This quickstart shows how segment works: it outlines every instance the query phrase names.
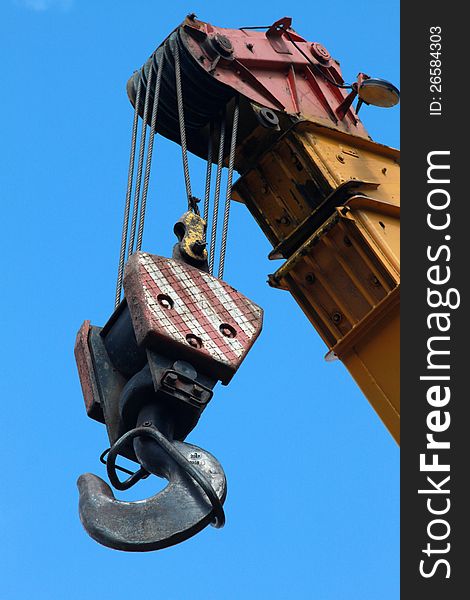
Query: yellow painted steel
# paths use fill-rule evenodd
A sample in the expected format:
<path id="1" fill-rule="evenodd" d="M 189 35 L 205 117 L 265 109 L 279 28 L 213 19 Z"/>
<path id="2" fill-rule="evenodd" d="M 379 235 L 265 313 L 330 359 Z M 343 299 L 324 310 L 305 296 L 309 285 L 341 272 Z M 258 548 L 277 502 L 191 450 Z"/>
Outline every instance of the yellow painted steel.
<path id="1" fill-rule="evenodd" d="M 257 220 L 274 247 L 271 257 L 287 260 L 270 278 L 271 285 L 290 291 L 329 348 L 327 358 L 339 358 L 344 363 L 395 439 L 399 442 L 400 407 L 399 388 L 399 316 L 400 248 L 399 152 L 395 149 L 309 122 L 302 122 L 291 129 L 260 157 L 256 164 L 247 170 L 235 185 L 235 199 L 244 202 Z"/>

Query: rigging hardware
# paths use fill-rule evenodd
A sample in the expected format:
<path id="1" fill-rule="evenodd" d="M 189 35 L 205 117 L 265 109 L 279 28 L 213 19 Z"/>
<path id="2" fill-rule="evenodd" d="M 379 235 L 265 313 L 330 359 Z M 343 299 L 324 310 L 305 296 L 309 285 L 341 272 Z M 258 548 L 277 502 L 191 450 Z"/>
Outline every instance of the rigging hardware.
<path id="1" fill-rule="evenodd" d="M 131 200 L 133 180 L 137 134 L 138 126 L 138 109 L 142 87 L 141 80 L 139 80 L 136 96 L 136 103 L 134 113 L 132 132 L 127 188 L 126 194 L 121 242 L 115 298 L 115 309 L 119 305 L 121 297 L 122 284 L 125 256 L 127 244 L 128 228 Z"/>
<path id="2" fill-rule="evenodd" d="M 228 171 L 226 193 L 224 212 L 222 235 L 218 275 L 219 279 L 223 278 L 227 242 L 229 222 L 230 207 L 232 192 L 232 183 L 234 166 L 237 135 L 239 116 L 239 106 L 238 99 L 236 97 L 233 116 L 233 126 L 230 145 L 230 150 L 228 162 Z"/>
<path id="3" fill-rule="evenodd" d="M 213 130 L 213 121 L 211 121 L 210 124 L 207 153 L 207 157 L 206 178 L 204 199 L 203 212 L 203 218 L 207 226 L 209 215 L 210 193 L 211 186 L 212 164 L 212 156 L 213 146 L 212 142 Z"/>
<path id="4" fill-rule="evenodd" d="M 221 183 L 223 164 L 223 160 L 225 141 L 225 119 L 223 115 L 220 120 L 220 129 L 216 177 L 215 190 L 213 204 L 212 225 L 210 242 L 209 261 L 209 272 L 213 275 L 214 269 L 216 242 L 217 229 Z"/>
<path id="5" fill-rule="evenodd" d="M 108 484 L 90 473 L 79 478 L 81 519 L 88 532 L 101 543 L 121 550 L 142 551 L 165 547 L 188 538 L 208 524 L 222 525 L 226 483 L 221 465 L 208 452 L 184 442 L 210 400 L 217 381 L 227 385 L 261 330 L 262 310 L 223 281 L 231 198 L 245 203 L 275 248 L 269 257 L 287 260 L 269 279 L 270 284 L 291 292 L 330 348 L 330 354 L 342 359 L 396 438 L 398 433 L 399 409 L 394 368 L 377 360 L 383 345 L 397 345 L 399 282 L 398 235 L 399 229 L 398 152 L 372 142 L 351 104 L 357 95 L 360 101 L 389 107 L 398 101 L 398 90 L 389 83 L 360 74 L 355 85 L 345 85 L 338 64 L 319 43 L 310 44 L 291 28 L 291 18 L 281 18 L 263 32 L 219 29 L 190 15 L 156 50 L 128 82 L 127 89 L 134 113 L 114 313 L 102 329 L 85 321 L 77 336 L 76 357 L 88 415 L 106 424 L 111 447 L 106 465 L 111 483 L 122 491 L 150 473 L 169 480 L 166 490 L 138 504 L 116 500 Z M 174 227 L 178 240 L 171 260 L 141 251 L 155 133 L 180 144 L 188 209 Z M 203 214 L 201 218 L 190 180 L 188 151 L 206 161 Z M 222 172 L 228 167 L 217 279 L 214 273 Z M 116 459 L 119 454 L 141 465 L 126 481 L 118 480 Z M 212 164 L 215 153 L 217 162 L 210 239 L 207 253 L 207 230 L 210 213 Z M 232 191 L 233 170 L 242 174 Z M 138 145 L 138 117 L 143 119 Z M 137 144 L 139 147 L 135 183 L 134 178 Z"/>
<path id="6" fill-rule="evenodd" d="M 81 521 L 88 532 L 96 541 L 113 548 L 132 551 L 155 550 L 183 541 L 211 523 L 221 527 L 224 521 L 222 506 L 226 491 L 225 477 L 221 466 L 210 453 L 183 441 L 196 425 L 211 398 L 217 380 L 227 385 L 259 334 L 262 322 L 262 310 L 227 284 L 207 273 L 207 252 L 202 241 L 205 224 L 201 217 L 188 210 L 174 226 L 178 239 L 172 260 L 136 250 L 127 261 L 124 276 L 124 298 L 104 328 L 93 327 L 86 320 L 78 333 L 75 351 L 87 411 L 90 416 L 106 424 L 111 445 L 106 464 L 110 482 L 119 490 L 127 489 L 149 473 L 168 479 L 170 485 L 153 497 L 137 503 L 117 501 L 108 485 L 97 476 L 87 473 L 79 478 Z M 118 478 L 115 469 L 115 461 L 118 454 L 137 462 L 141 467 L 122 483 Z"/>

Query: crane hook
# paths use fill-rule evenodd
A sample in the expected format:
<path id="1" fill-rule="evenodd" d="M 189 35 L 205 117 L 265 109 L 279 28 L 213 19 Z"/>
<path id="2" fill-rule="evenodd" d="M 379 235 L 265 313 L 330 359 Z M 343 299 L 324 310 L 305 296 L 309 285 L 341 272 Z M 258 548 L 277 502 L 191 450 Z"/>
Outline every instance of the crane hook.
<path id="1" fill-rule="evenodd" d="M 226 479 L 220 463 L 208 452 L 194 445 L 167 439 L 151 421 L 147 420 L 139 426 L 123 435 L 113 446 L 109 453 L 107 463 L 108 474 L 113 485 L 119 489 L 126 489 L 126 482 L 119 482 L 115 472 L 115 459 L 121 448 L 133 440 L 135 452 L 141 464 L 146 471 L 168 479 L 169 483 L 162 491 L 147 499 L 135 502 L 123 501 L 116 499 L 110 486 L 100 478 L 90 473 L 86 473 L 80 476 L 77 483 L 80 495 L 79 506 L 80 519 L 88 534 L 98 542 L 110 548 L 127 551 L 149 551 L 161 549 L 181 542 L 196 534 L 210 523 L 217 527 L 222 527 L 225 520 L 222 504 L 226 495 Z"/>

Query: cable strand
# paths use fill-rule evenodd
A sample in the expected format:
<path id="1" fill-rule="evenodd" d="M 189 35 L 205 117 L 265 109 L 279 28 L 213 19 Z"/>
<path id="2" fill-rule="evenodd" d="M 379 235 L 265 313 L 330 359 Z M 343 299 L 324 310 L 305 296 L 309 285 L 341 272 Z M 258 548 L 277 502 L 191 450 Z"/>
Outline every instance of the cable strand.
<path id="1" fill-rule="evenodd" d="M 225 139 L 225 115 L 221 115 L 220 126 L 219 144 L 217 166 L 215 188 L 213 209 L 211 229 L 210 247 L 209 256 L 209 273 L 213 275 L 215 256 L 215 251 L 217 231 L 217 227 L 219 203 L 221 183 L 221 178 L 223 166 L 223 162 Z"/>
<path id="2" fill-rule="evenodd" d="M 229 156 L 226 195 L 225 202 L 223 223 L 220 254 L 219 263 L 218 278 L 222 279 L 223 277 L 227 242 L 231 200 L 233 175 L 237 137 L 239 116 L 239 101 L 236 97 L 233 116 L 233 123 Z"/>
<path id="3" fill-rule="evenodd" d="M 129 161 L 128 178 L 124 212 L 120 251 L 118 269 L 115 298 L 115 310 L 120 303 L 125 257 L 128 233 L 128 229 L 134 170 L 138 123 L 138 110 L 140 102 L 141 90 L 141 80 L 139 77 L 139 82 L 137 88 L 134 114 L 132 130 L 130 157 Z"/>
<path id="4" fill-rule="evenodd" d="M 140 194 L 142 179 L 142 175 L 145 151 L 149 104 L 151 84 L 153 73 L 153 69 L 149 70 L 146 90 L 142 123 L 140 146 L 135 189 L 134 192 L 134 202 L 128 248 L 128 257 L 132 255 L 134 251 L 134 245 L 139 205 Z"/>
<path id="5" fill-rule="evenodd" d="M 148 146 L 146 164 L 140 209 L 138 232 L 137 235 L 136 251 L 140 251 L 142 246 L 143 233 L 144 227 L 146 207 L 151 168 L 154 140 L 156 133 L 156 126 L 158 107 L 164 59 L 164 55 L 163 54 L 158 69 L 154 93 L 154 96 Z"/>
<path id="6" fill-rule="evenodd" d="M 205 190 L 203 212 L 203 218 L 207 225 L 209 213 L 210 195 L 211 180 L 212 168 L 212 156 L 213 150 L 212 146 L 213 124 L 211 120 L 209 135 L 207 157 L 207 162 L 206 177 Z"/>
<path id="7" fill-rule="evenodd" d="M 192 195 L 188 160 L 186 134 L 185 128 L 184 111 L 183 97 L 181 77 L 181 71 L 179 51 L 178 45 L 176 43 L 174 50 L 175 76 L 177 103 L 178 115 L 180 134 L 180 143 L 182 151 L 182 156 L 185 184 L 189 210 L 195 209 Z"/>

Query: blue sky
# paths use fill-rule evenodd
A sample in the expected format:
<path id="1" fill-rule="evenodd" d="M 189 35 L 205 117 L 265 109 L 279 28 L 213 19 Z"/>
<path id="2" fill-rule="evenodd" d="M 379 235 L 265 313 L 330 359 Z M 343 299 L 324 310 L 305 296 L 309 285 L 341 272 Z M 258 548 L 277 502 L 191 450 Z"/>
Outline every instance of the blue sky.
<path id="1" fill-rule="evenodd" d="M 294 18 L 294 27 L 309 40 L 322 42 L 341 63 L 345 79 L 352 80 L 359 71 L 398 82 L 399 45 L 398 2 L 367 1 L 322 3 L 295 1 L 248 2 L 116 0 L 3 0 L 0 7 L 0 42 L 3 78 L 1 133 L 1 177 L 4 257 L 2 264 L 2 397 L 3 483 L 0 501 L 2 579 L 0 597 L 9 600 L 42 600 L 100 598 L 118 600 L 146 597 L 183 600 L 251 598 L 337 600 L 398 599 L 399 504 L 399 449 L 340 363 L 324 363 L 325 346 L 288 294 L 268 288 L 265 276 L 276 268 L 266 257 L 271 248 L 250 216 L 240 204 L 233 207 L 225 279 L 266 309 L 264 332 L 230 386 L 218 386 L 214 399 L 189 440 L 211 451 L 223 464 L 228 478 L 227 526 L 219 531 L 210 528 L 185 543 L 158 553 L 122 554 L 97 545 L 83 532 L 78 518 L 76 477 L 87 470 L 105 476 L 97 457 L 107 444 L 104 428 L 86 417 L 73 356 L 75 333 L 85 317 L 101 326 L 112 312 L 132 113 L 124 89 L 128 77 L 189 11 L 219 26 L 265 25 L 287 14 Z M 184 186 L 178 147 L 160 138 L 156 144 L 144 244 L 146 251 L 169 255 L 173 244 L 172 225 L 184 210 Z M 374 139 L 398 147 L 399 111 L 364 107 L 362 117 Z M 161 483 L 149 481 L 126 497 L 134 499 L 155 493 Z M 203 166 L 194 159 L 191 164 L 196 196 L 201 194 Z"/>

